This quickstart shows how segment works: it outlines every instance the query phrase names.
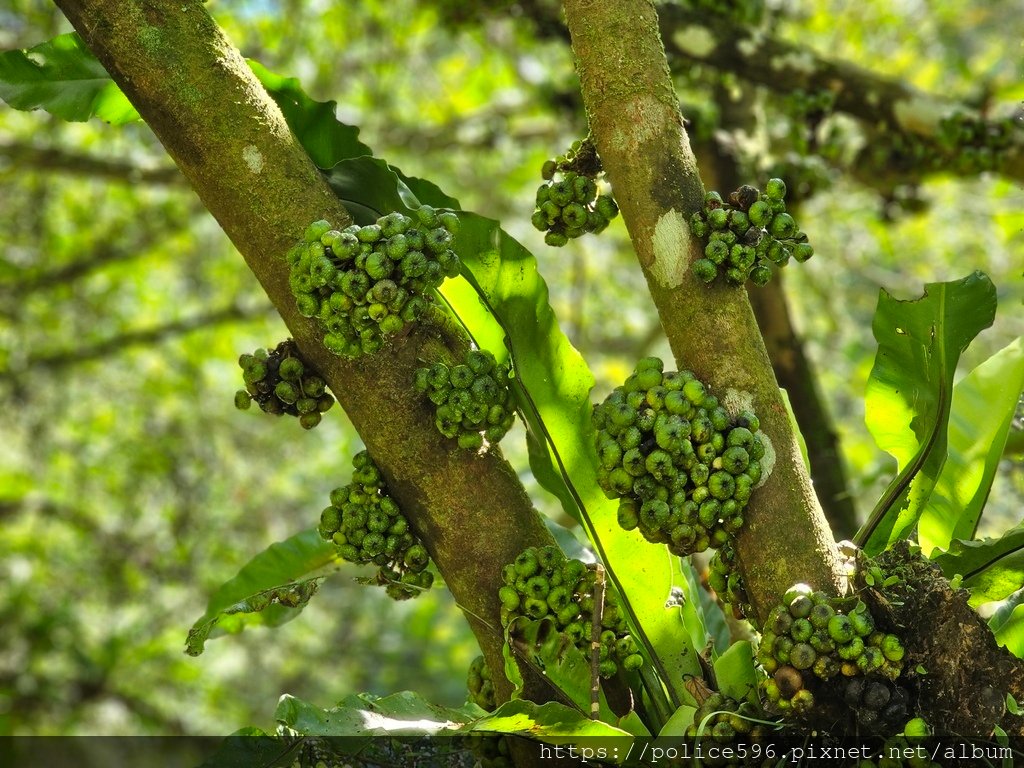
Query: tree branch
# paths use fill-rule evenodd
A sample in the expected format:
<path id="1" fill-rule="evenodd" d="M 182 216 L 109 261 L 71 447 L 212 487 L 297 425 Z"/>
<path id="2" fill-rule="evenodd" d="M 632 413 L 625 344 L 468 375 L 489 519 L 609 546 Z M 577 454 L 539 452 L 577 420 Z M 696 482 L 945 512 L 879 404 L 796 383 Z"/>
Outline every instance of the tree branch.
<path id="1" fill-rule="evenodd" d="M 0 157 L 8 161 L 8 165 L 16 168 L 53 171 L 73 175 L 107 179 L 130 184 L 183 185 L 186 181 L 175 167 L 141 167 L 137 164 L 72 152 L 56 147 L 43 147 L 21 142 L 0 142 Z"/>
<path id="2" fill-rule="evenodd" d="M 352 220 L 290 132 L 280 112 L 198 0 L 154 4 L 140 0 L 56 0 L 63 11 L 167 149 L 189 182 L 235 244 L 279 311 L 305 357 L 319 369 L 387 478 L 390 489 L 424 542 L 475 633 L 491 669 L 503 669 L 498 593 L 502 568 L 527 546 L 554 543 L 512 468 L 497 451 L 478 456 L 454 446 L 434 429 L 430 408 L 412 388 L 413 372 L 425 360 L 445 359 L 461 343 L 418 325 L 387 352 L 347 362 L 326 351 L 320 325 L 299 315 L 288 285 L 288 268 L 284 256 L 312 220 L 325 218 L 341 228 Z M 512 689 L 502 674 L 494 677 L 498 700 L 508 699 Z M 545 700 L 543 687 L 536 700 Z"/>
<path id="3" fill-rule="evenodd" d="M 118 243 L 117 232 L 107 231 L 95 239 L 88 253 L 81 258 L 63 265 L 44 270 L 24 269 L 25 274 L 0 284 L 0 299 L 13 302 L 13 306 L 0 308 L 0 315 L 13 316 L 17 314 L 17 304 L 26 295 L 69 283 L 79 279 L 109 264 L 127 261 L 147 255 L 149 249 L 160 233 L 148 230 L 138 236 L 130 243 Z M 118 223 L 119 232 L 123 225 Z"/>
<path id="4" fill-rule="evenodd" d="M 745 583 L 756 611 L 762 618 L 794 582 L 805 581 L 830 592 L 844 587 L 832 534 L 814 495 L 765 348 L 743 288 L 703 285 L 693 276 L 688 264 L 701 256 L 701 244 L 688 233 L 690 216 L 702 207 L 704 190 L 686 135 L 659 34 L 657 15 L 651 0 L 566 0 L 564 6 L 592 132 L 678 366 L 692 370 L 732 409 L 751 405 L 761 418 L 761 427 L 771 442 L 774 464 L 764 486 L 756 491 L 737 542 Z M 805 546 L 793 546 L 798 536 Z"/>
<path id="5" fill-rule="evenodd" d="M 108 357 L 131 347 L 155 344 L 202 329 L 222 324 L 255 318 L 270 311 L 271 307 L 247 308 L 232 304 L 222 308 L 146 329 L 132 330 L 90 345 L 29 356 L 22 368 L 29 372 L 40 370 L 57 370 Z M 7 377 L 11 376 L 13 372 L 8 372 Z"/>
<path id="6" fill-rule="evenodd" d="M 765 32 L 734 24 L 724 15 L 689 10 L 669 3 L 661 8 L 661 32 L 669 56 L 679 69 L 694 62 L 707 64 L 782 94 L 790 94 L 795 91 L 828 92 L 834 96 L 834 109 L 851 115 L 877 130 L 877 135 L 893 141 L 893 152 L 879 151 L 871 168 L 905 180 L 917 179 L 930 172 L 963 172 L 974 176 L 977 170 L 963 169 L 947 161 L 955 153 L 938 142 L 941 120 L 958 113 L 983 122 L 987 130 L 1006 128 L 1010 120 L 988 120 L 974 107 L 942 96 L 925 92 L 897 79 L 889 78 L 848 62 L 829 60 L 806 48 L 777 39 Z M 1012 145 L 997 156 L 995 171 L 1009 178 L 1024 180 L 1024 134 L 1019 125 L 1011 135 Z M 881 161 L 900 155 L 896 147 L 923 143 L 923 156 L 936 158 L 925 163 L 908 156 L 895 168 Z M 871 181 L 869 172 L 861 175 L 861 180 Z"/>

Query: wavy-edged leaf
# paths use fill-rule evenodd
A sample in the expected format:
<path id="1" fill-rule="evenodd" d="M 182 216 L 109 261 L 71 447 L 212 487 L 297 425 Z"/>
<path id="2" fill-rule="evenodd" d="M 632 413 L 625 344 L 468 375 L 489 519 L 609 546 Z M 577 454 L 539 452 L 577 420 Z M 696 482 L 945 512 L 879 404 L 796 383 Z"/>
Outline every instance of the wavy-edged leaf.
<path id="1" fill-rule="evenodd" d="M 1002 603 L 989 620 L 989 625 L 998 642 L 1019 658 L 1024 658 L 1024 589 L 1021 589 L 1002 602 Z"/>
<path id="2" fill-rule="evenodd" d="M 41 109 L 64 120 L 82 122 L 94 117 L 118 125 L 138 120 L 140 116 L 76 32 L 60 35 L 29 49 L 0 52 L 0 98 L 15 109 L 26 110 Z"/>
<path id="3" fill-rule="evenodd" d="M 607 499 L 597 484 L 597 460 L 591 414 L 590 391 L 595 381 L 584 360 L 563 334 L 548 301 L 548 291 L 533 255 L 501 229 L 496 221 L 463 211 L 455 246 L 466 269 L 465 273 L 505 332 L 517 380 L 522 386 L 520 403 L 535 444 L 530 463 L 539 482 L 561 499 L 567 512 L 584 521 L 587 531 L 621 596 L 639 642 L 657 657 L 658 671 L 678 703 L 688 698 L 681 684 L 685 676 L 701 674 L 695 651 L 679 631 L 678 607 L 666 607 L 674 588 L 685 585 L 681 574 L 667 548 L 645 542 L 639 534 L 625 535 L 617 523 L 617 502 Z M 463 318 L 462 304 L 451 301 L 457 313 Z"/>
<path id="4" fill-rule="evenodd" d="M 878 446 L 898 459 L 899 471 L 856 539 L 871 556 L 912 532 L 932 491 L 946 458 L 947 430 L 954 372 L 960 355 L 977 333 L 993 323 L 997 299 L 991 280 L 979 271 L 958 281 L 927 284 L 922 298 L 900 302 L 882 289 L 873 322 L 873 331 L 879 346 L 866 391 L 866 423 Z"/>
<path id="5" fill-rule="evenodd" d="M 446 194 L 433 182 L 421 178 L 408 176 L 395 166 L 391 166 L 392 169 L 422 204 L 432 206 L 436 208 L 446 208 L 454 210 L 462 209 L 458 200 Z"/>
<path id="6" fill-rule="evenodd" d="M 962 585 L 971 591 L 970 604 L 974 607 L 986 602 L 1001 600 L 1016 591 L 1024 588 L 1024 522 L 995 538 L 968 541 L 954 540 L 948 550 L 931 558 L 939 565 L 947 579 L 960 574 L 963 580 Z"/>
<path id="7" fill-rule="evenodd" d="M 372 154 L 372 150 L 358 139 L 359 129 L 341 122 L 336 118 L 336 101 L 320 102 L 309 97 L 302 88 L 298 79 L 285 77 L 272 72 L 256 60 L 248 59 L 248 64 L 261 83 L 278 105 L 293 133 L 316 165 L 322 169 L 328 169 L 346 159 Z"/>
<path id="8" fill-rule="evenodd" d="M 341 561 L 333 544 L 322 539 L 316 529 L 308 529 L 270 546 L 247 563 L 236 576 L 221 586 L 210 599 L 205 613 L 190 629 L 186 653 L 199 656 L 208 637 L 240 632 L 246 625 L 261 624 L 268 626 L 278 626 L 296 617 L 315 590 L 315 586 L 323 571 L 337 566 Z M 292 608 L 285 603 L 296 602 Z"/>
<path id="9" fill-rule="evenodd" d="M 973 537 L 1003 453 L 1013 416 L 1024 386 L 1024 338 L 1018 338 L 977 367 L 954 387 L 949 420 L 947 458 L 919 522 L 919 543 L 926 554 L 937 548 L 945 550 L 953 539 L 969 539 Z"/>
<path id="10" fill-rule="evenodd" d="M 343 160 L 325 172 L 328 183 L 358 225 L 373 224 L 377 218 L 393 211 L 411 214 L 421 203 L 393 169 L 382 159 L 362 156 Z"/>

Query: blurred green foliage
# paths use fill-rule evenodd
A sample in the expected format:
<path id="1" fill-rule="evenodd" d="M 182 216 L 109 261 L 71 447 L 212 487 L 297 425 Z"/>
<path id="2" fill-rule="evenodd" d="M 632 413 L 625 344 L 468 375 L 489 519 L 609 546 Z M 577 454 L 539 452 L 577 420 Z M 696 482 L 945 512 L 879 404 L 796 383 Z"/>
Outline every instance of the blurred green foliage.
<path id="1" fill-rule="evenodd" d="M 185 633 L 214 590 L 266 545 L 314 524 L 331 488 L 348 482 L 349 460 L 360 443 L 338 408 L 308 434 L 293 421 L 234 410 L 238 353 L 281 341 L 285 328 L 219 228 L 179 177 L 145 125 L 64 124 L 40 113 L 22 113 L 0 106 L 0 674 L 0 734 L 217 734 L 251 723 L 270 726 L 276 699 L 283 691 L 322 705 L 358 691 L 424 690 L 438 703 L 459 706 L 475 642 L 444 589 L 400 605 L 354 582 L 355 567 L 330 580 L 298 619 L 272 633 L 262 628 L 213 642 L 199 659 L 183 654 Z M 455 25 L 437 7 L 472 16 L 473 4 L 372 0 L 345 4 L 291 0 L 222 0 L 207 4 L 236 46 L 274 71 L 298 77 L 314 98 L 338 100 L 340 119 L 361 127 L 361 139 L 406 172 L 435 180 L 471 209 L 495 218 L 537 255 L 563 327 L 599 377 L 595 398 L 603 397 L 643 354 L 669 354 L 621 223 L 563 249 L 546 249 L 528 222 L 541 164 L 586 131 L 567 43 L 543 36 L 529 21 L 529 8 Z M 998 287 L 997 322 L 964 354 L 961 375 L 1023 332 L 1024 197 L 1020 182 L 987 176 L 970 181 L 937 177 L 906 193 L 928 205 L 914 213 L 833 172 L 828 186 L 805 201 L 801 216 L 818 256 L 786 277 L 787 293 L 837 428 L 858 507 L 869 510 L 895 469 L 875 446 L 863 423 L 863 391 L 875 351 L 869 323 L 881 285 L 901 299 L 918 296 L 923 284 L 984 270 Z M 778 4 L 778 34 L 816 49 L 977 105 L 1019 101 L 1024 94 L 1016 67 L 1024 20 L 1009 0 L 970 4 L 941 0 L 912 4 L 806 0 Z M 0 12 L 0 49 L 31 46 L 69 28 L 55 8 L 39 0 L 11 0 Z M 736 145 L 755 169 L 785 155 L 793 127 L 778 96 L 757 92 L 756 107 L 766 127 Z M 1020 455 L 1001 464 L 981 532 L 999 531 L 1018 519 L 1024 496 Z M 696 68 L 677 72 L 680 99 L 715 114 L 713 98 L 736 85 L 731 77 Z M 528 472 L 523 435 L 512 433 L 504 448 L 543 510 L 560 516 L 557 500 L 544 496 Z"/>

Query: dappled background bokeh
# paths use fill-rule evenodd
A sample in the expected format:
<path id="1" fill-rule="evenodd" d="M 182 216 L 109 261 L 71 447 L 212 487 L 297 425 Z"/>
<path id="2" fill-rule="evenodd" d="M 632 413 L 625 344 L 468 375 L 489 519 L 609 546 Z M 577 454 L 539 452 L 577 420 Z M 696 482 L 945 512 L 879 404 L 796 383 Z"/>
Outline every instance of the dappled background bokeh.
<path id="1" fill-rule="evenodd" d="M 346 483 L 359 439 L 338 408 L 308 434 L 293 421 L 234 409 L 238 353 L 276 344 L 287 334 L 250 272 L 144 125 L 65 124 L 42 113 L 20 113 L 0 104 L 0 734 L 224 734 L 250 723 L 270 728 L 276 699 L 284 691 L 325 706 L 350 693 L 417 689 L 443 704 L 461 704 L 476 642 L 444 589 L 399 605 L 354 581 L 358 568 L 342 568 L 296 620 L 274 630 L 260 628 L 212 641 L 198 659 L 183 654 L 185 634 L 213 591 L 265 546 L 315 524 L 332 488 Z M 482 3 L 499 12 L 478 17 L 475 2 L 216 0 L 207 6 L 242 52 L 281 74 L 297 76 L 313 98 L 337 100 L 340 119 L 361 127 L 361 139 L 408 174 L 431 178 L 469 209 L 497 218 L 537 254 L 563 327 L 591 365 L 602 396 L 646 354 L 670 355 L 621 224 L 560 249 L 547 248 L 528 223 L 541 164 L 586 131 L 568 44 L 551 25 L 531 22 L 541 3 Z M 980 268 L 992 277 L 1001 298 L 997 321 L 963 356 L 962 374 L 1023 332 L 1024 198 L 1021 182 L 989 174 L 970 181 L 940 176 L 884 194 L 821 162 L 803 169 L 815 180 L 798 215 L 818 253 L 808 264 L 786 270 L 786 294 L 841 444 L 849 493 L 863 518 L 894 471 L 894 462 L 876 449 L 864 425 L 862 395 L 875 350 L 870 325 L 880 285 L 903 299 L 918 295 L 925 282 L 954 279 Z M 976 105 L 1020 103 L 1024 96 L 1020 65 L 1024 20 L 1015 2 L 808 0 L 770 4 L 778 36 Z M 793 101 L 758 88 L 743 91 L 761 127 L 735 140 L 715 128 L 720 99 L 746 86 L 705 66 L 675 71 L 684 112 L 705 147 L 729 147 L 755 182 L 806 143 Z M 8 0 L 0 8 L 0 48 L 28 47 L 70 28 L 54 7 L 39 0 Z M 992 533 L 1021 518 L 1024 482 L 1019 453 L 1003 460 L 983 526 Z M 558 516 L 557 501 L 541 492 L 529 474 L 521 433 L 502 442 L 542 511 Z M 835 129 L 856 138 L 858 125 L 838 117 Z"/>

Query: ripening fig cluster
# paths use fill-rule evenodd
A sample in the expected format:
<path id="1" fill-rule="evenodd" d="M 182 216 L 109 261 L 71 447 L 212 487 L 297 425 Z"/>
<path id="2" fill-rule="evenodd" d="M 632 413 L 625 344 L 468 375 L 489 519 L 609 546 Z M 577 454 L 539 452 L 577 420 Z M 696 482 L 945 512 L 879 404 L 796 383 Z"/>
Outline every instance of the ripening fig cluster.
<path id="1" fill-rule="evenodd" d="M 841 695 L 844 702 L 855 716 L 858 726 L 868 732 L 893 733 L 903 729 L 910 715 L 908 693 L 902 685 L 878 675 L 851 677 L 842 681 Z"/>
<path id="2" fill-rule="evenodd" d="M 686 728 L 685 737 L 687 742 L 703 746 L 701 763 L 708 766 L 761 765 L 758 756 L 764 757 L 764 751 L 756 749 L 753 745 L 766 744 L 771 741 L 768 730 L 759 721 L 765 721 L 765 715 L 757 706 L 748 701 L 740 702 L 719 692 L 712 692 L 697 708 L 690 726 Z M 739 745 L 745 746 L 742 752 L 751 758 L 752 762 L 736 763 L 736 756 L 741 752 Z M 707 749 L 714 745 L 735 748 L 731 751 Z M 729 757 L 722 757 L 723 752 Z"/>
<path id="3" fill-rule="evenodd" d="M 421 317 L 430 299 L 430 291 L 440 285 L 445 278 L 459 275 L 461 264 L 451 245 L 460 223 L 456 214 L 422 206 L 415 212 L 415 219 L 398 212 L 389 213 L 368 226 L 353 225 L 338 231 L 326 221 L 313 222 L 306 230 L 303 242 L 289 250 L 290 286 L 301 315 L 319 318 L 326 330 L 324 345 L 334 354 L 348 358 L 379 352 L 387 339 Z"/>
<path id="4" fill-rule="evenodd" d="M 440 362 L 416 370 L 414 383 L 417 390 L 425 394 L 435 406 L 435 426 L 441 434 L 450 439 L 457 439 L 461 449 L 478 450 L 485 445 L 495 445 L 505 435 L 512 425 L 515 415 L 514 397 L 509 385 L 510 367 L 508 363 L 497 363 L 493 354 L 485 350 L 470 350 L 463 362 L 453 366 Z"/>
<path id="5" fill-rule="evenodd" d="M 249 409 L 254 399 L 264 412 L 280 416 L 284 414 L 298 417 L 301 427 L 311 430 L 321 422 L 321 415 L 334 405 L 334 397 L 326 391 L 326 383 L 311 366 L 300 357 L 297 346 L 292 340 L 288 339 L 269 352 L 261 348 L 250 354 L 242 354 L 239 359 L 246 388 L 235 393 L 235 406 L 242 410 Z"/>
<path id="6" fill-rule="evenodd" d="M 994 170 L 998 167 L 1002 154 L 1013 145 L 1014 125 L 1010 118 L 999 122 L 987 121 L 965 113 L 957 112 L 945 118 L 940 122 L 938 135 L 940 143 L 952 154 L 952 161 L 961 173 L 969 173 Z"/>
<path id="7" fill-rule="evenodd" d="M 598 481 L 608 498 L 621 498 L 617 520 L 626 531 L 638 528 L 648 541 L 668 544 L 671 552 L 683 556 L 726 544 L 744 523 L 743 514 L 755 485 L 761 480 L 765 446 L 759 432 L 759 419 L 749 410 L 732 417 L 691 371 L 664 372 L 662 360 L 651 357 L 639 360 L 633 373 L 594 410 L 595 444 L 599 461 Z"/>
<path id="8" fill-rule="evenodd" d="M 331 505 L 323 509 L 318 530 L 322 538 L 336 543 L 341 558 L 356 564 L 373 564 L 378 566 L 376 582 L 385 587 L 388 595 L 397 600 L 412 598 L 429 589 L 433 582 L 433 574 L 427 569 L 430 559 L 427 550 L 414 534 L 396 502 L 390 496 L 381 473 L 366 450 L 356 454 L 353 460 L 353 473 L 351 484 L 333 490 L 330 495 Z"/>
<path id="9" fill-rule="evenodd" d="M 557 546 L 525 549 L 511 564 L 505 566 L 502 573 L 504 584 L 499 590 L 502 626 L 506 628 L 520 616 L 535 621 L 551 616 L 561 633 L 589 658 L 591 645 L 596 571 L 587 567 L 582 561 L 567 558 Z M 606 679 L 616 674 L 620 663 L 626 670 L 636 670 L 644 663 L 638 647 L 627 626 L 625 613 L 613 591 L 609 589 L 604 592 L 599 655 L 600 660 L 599 675 Z"/>
<path id="10" fill-rule="evenodd" d="M 491 673 L 483 656 L 479 654 L 472 662 L 467 675 L 467 686 L 469 693 L 469 699 L 483 709 L 490 712 L 495 710 L 497 706 Z"/>
<path id="11" fill-rule="evenodd" d="M 538 231 L 545 232 L 545 241 L 548 245 L 559 247 L 587 233 L 601 233 L 618 213 L 618 207 L 610 194 L 598 194 L 598 177 L 602 171 L 600 161 L 590 139 L 577 140 L 566 154 L 546 161 L 542 167 L 542 176 L 545 181 L 537 190 L 536 207 L 530 221 Z"/>
<path id="12" fill-rule="evenodd" d="M 894 681 L 900 676 L 905 651 L 898 637 L 878 630 L 864 601 L 831 598 L 800 583 L 787 592 L 781 605 L 775 607 L 766 619 L 757 653 L 757 660 L 769 677 L 761 685 L 770 709 L 784 713 L 807 714 L 814 706 L 814 690 L 820 681 L 827 681 L 840 676 L 847 678 L 872 675 Z"/>
<path id="13" fill-rule="evenodd" d="M 705 242 L 704 256 L 691 265 L 695 275 L 704 283 L 711 283 L 722 273 L 731 284 L 742 285 L 749 279 L 758 286 L 766 285 L 772 274 L 772 264 L 782 268 L 793 258 L 800 262 L 808 260 L 814 253 L 805 233 L 800 231 L 794 218 L 785 211 L 786 185 L 782 179 L 772 178 L 767 183 L 763 194 L 755 187 L 744 185 L 730 195 L 728 201 L 724 201 L 718 192 L 709 192 L 705 197 L 703 210 L 692 215 L 690 225 L 692 234 Z"/>

